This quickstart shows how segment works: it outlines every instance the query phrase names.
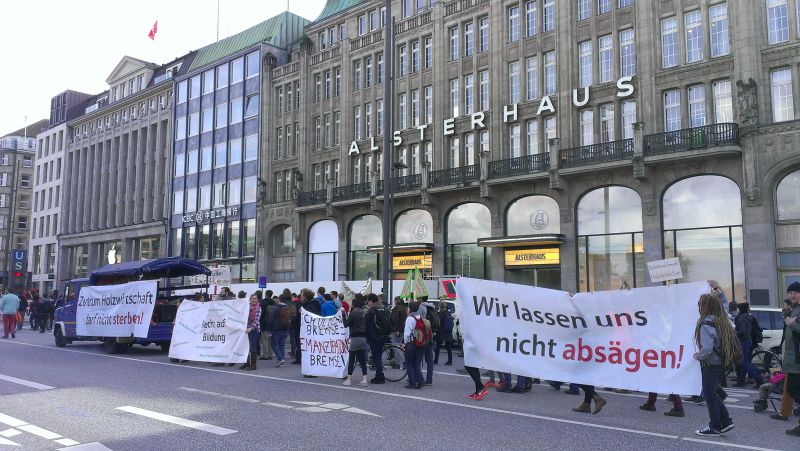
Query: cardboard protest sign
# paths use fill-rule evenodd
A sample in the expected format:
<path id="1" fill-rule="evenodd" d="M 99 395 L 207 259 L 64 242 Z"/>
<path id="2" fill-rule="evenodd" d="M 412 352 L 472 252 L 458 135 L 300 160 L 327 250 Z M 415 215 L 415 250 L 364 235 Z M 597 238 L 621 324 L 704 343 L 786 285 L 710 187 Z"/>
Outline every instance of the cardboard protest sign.
<path id="1" fill-rule="evenodd" d="M 123 284 L 85 287 L 80 290 L 76 310 L 76 333 L 80 336 L 119 337 L 147 337 L 153 312 L 157 297 L 157 281 L 138 281 Z"/>
<path id="2" fill-rule="evenodd" d="M 663 393 L 697 394 L 701 386 L 699 362 L 693 359 L 695 326 L 698 318 L 697 301 L 709 289 L 705 282 L 570 295 L 562 291 L 460 277 L 457 282 L 459 318 L 464 341 L 465 365 L 551 380 Z"/>
<path id="3" fill-rule="evenodd" d="M 178 309 L 170 348 L 169 357 L 187 360 L 220 363 L 241 363 L 246 361 L 249 350 L 249 342 L 246 332 L 249 309 L 249 303 L 239 298 L 229 300 L 218 300 L 211 302 L 183 301 Z"/>
<path id="4" fill-rule="evenodd" d="M 349 329 L 345 329 L 341 309 L 334 316 L 324 317 L 308 312 L 301 308 L 301 317 L 300 340 L 302 364 L 302 371 L 303 375 L 324 376 L 342 378 L 346 376 L 349 353 Z"/>

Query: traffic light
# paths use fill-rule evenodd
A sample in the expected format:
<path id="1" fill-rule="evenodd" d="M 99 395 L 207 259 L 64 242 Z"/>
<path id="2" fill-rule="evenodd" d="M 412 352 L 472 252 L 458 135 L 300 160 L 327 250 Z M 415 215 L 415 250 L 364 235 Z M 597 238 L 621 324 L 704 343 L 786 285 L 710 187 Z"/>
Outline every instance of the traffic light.
<path id="1" fill-rule="evenodd" d="M 14 286 L 24 286 L 25 282 L 25 273 L 21 271 L 13 271 L 12 274 L 11 285 Z"/>

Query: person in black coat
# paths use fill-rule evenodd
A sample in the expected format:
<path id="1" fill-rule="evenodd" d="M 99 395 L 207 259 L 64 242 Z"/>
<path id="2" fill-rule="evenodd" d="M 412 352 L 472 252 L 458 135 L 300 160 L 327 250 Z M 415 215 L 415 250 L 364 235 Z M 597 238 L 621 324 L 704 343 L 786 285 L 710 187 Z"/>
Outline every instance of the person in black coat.
<path id="1" fill-rule="evenodd" d="M 448 311 L 446 301 L 442 300 L 439 304 L 438 314 L 440 323 L 440 329 L 436 335 L 436 344 L 434 354 L 434 364 L 438 364 L 442 343 L 445 347 L 448 355 L 448 360 L 443 364 L 448 366 L 452 364 L 452 353 L 453 333 L 454 321 L 450 312 Z"/>
<path id="2" fill-rule="evenodd" d="M 313 313 L 321 316 L 321 305 L 318 300 L 314 298 L 314 293 L 308 289 L 303 289 L 301 292 L 301 307 L 310 313 Z M 299 311 L 297 316 L 293 322 L 292 327 L 298 343 L 300 343 L 300 338 L 301 314 Z M 297 364 L 302 364 L 301 356 L 302 352 L 299 345 L 295 355 L 295 359 L 292 363 Z"/>

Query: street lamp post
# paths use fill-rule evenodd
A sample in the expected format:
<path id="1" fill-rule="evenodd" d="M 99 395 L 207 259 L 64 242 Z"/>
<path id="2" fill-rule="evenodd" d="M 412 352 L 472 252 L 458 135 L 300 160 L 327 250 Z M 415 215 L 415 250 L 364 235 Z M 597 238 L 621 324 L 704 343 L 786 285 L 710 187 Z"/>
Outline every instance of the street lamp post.
<path id="1" fill-rule="evenodd" d="M 392 234 L 392 214 L 391 210 L 392 200 L 391 165 L 393 160 L 392 151 L 391 133 L 393 120 L 393 85 L 394 79 L 393 74 L 394 24 L 391 11 L 391 0 L 385 0 L 386 17 L 382 18 L 384 29 L 384 62 L 385 76 L 383 86 L 383 99 L 384 103 L 382 160 L 383 182 L 383 256 L 382 279 L 382 291 L 385 301 L 391 302 L 390 284 Z"/>

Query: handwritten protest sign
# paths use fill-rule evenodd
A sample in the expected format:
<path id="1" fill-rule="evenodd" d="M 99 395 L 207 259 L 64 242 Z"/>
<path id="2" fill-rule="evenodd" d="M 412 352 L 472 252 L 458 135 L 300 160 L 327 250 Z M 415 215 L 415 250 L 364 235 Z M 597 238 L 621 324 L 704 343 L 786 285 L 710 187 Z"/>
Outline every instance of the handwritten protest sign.
<path id="1" fill-rule="evenodd" d="M 683 278 L 681 266 L 678 257 L 648 262 L 647 263 L 648 272 L 651 280 L 651 282 L 661 282 L 669 280 L 674 280 Z"/>
<path id="2" fill-rule="evenodd" d="M 698 315 L 697 300 L 709 288 L 705 282 L 590 293 L 580 293 L 571 298 L 567 292 L 461 277 L 456 284 L 459 303 L 459 318 L 464 339 L 465 365 L 544 379 L 662 393 L 697 394 L 701 386 L 699 363 L 692 358 L 695 349 L 693 337 Z"/>
<path id="3" fill-rule="evenodd" d="M 344 327 L 342 314 L 340 310 L 334 316 L 324 317 L 311 313 L 301 308 L 301 321 L 300 338 L 302 365 L 302 371 L 303 375 L 323 376 L 341 378 L 347 375 L 347 364 L 349 356 L 349 330 Z"/>
<path id="4" fill-rule="evenodd" d="M 80 290 L 76 311 L 76 331 L 79 336 L 115 337 L 147 337 L 151 319 L 156 300 L 157 286 L 157 281 L 139 281 L 116 285 L 96 286 L 85 287 Z"/>
<path id="5" fill-rule="evenodd" d="M 196 361 L 223 363 L 241 363 L 246 361 L 249 348 L 249 343 L 246 333 L 249 303 L 238 299 L 220 300 L 212 302 L 183 301 L 178 309 L 168 357 Z"/>

